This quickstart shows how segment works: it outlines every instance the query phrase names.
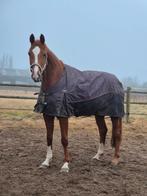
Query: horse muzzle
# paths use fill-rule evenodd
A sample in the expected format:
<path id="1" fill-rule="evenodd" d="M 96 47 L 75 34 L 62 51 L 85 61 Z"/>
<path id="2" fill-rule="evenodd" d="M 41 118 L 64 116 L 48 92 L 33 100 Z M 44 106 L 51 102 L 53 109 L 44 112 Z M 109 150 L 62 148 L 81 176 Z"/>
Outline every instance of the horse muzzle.
<path id="1" fill-rule="evenodd" d="M 32 75 L 31 78 L 32 78 L 34 82 L 40 82 L 41 80 L 41 76 L 37 76 L 37 77 Z"/>
<path id="2" fill-rule="evenodd" d="M 34 63 L 31 67 L 31 72 L 32 72 L 31 76 L 34 82 L 40 82 L 42 77 L 41 70 L 39 66 L 35 64 Z"/>

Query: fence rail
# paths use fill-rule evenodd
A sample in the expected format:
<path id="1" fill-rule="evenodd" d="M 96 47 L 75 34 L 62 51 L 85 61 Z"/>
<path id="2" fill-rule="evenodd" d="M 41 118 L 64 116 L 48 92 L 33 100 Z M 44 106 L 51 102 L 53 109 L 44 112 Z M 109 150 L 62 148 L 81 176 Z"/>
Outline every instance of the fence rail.
<path id="1" fill-rule="evenodd" d="M 125 90 L 125 112 L 126 122 L 129 122 L 129 116 L 135 114 L 135 115 L 138 113 L 132 113 L 131 110 L 131 105 L 147 105 L 147 89 L 146 91 L 138 90 L 139 91 L 133 90 L 129 87 Z M 37 91 L 40 87 L 36 85 L 17 84 L 16 84 L 0 84 L 0 91 L 8 88 L 8 90 L 16 90 L 20 89 L 26 91 L 30 91 L 31 87 L 33 92 L 34 89 L 37 89 Z M 32 100 L 36 100 L 36 97 L 34 96 L 30 96 L 12 95 L 14 96 L 6 95 L 1 95 L 0 93 L 0 98 L 7 99 L 17 99 Z M 141 101 L 137 99 L 137 101 L 132 100 L 132 99 L 134 95 L 139 97 L 139 99 L 142 99 L 143 96 L 145 100 L 143 101 Z M 147 113 L 141 113 L 137 115 L 147 115 Z M 22 109 L 25 110 L 29 110 L 26 108 Z M 8 108 L 12 110 L 14 108 Z M 0 108 L 1 109 L 6 109 L 4 108 Z M 18 110 L 22 110 L 20 109 L 18 108 Z M 9 88 L 11 87 L 12 89 Z M 15 109 L 16 111 L 16 108 Z"/>
<path id="2" fill-rule="evenodd" d="M 31 97 L 21 96 L 10 96 L 4 95 L 0 95 L 0 98 L 15 99 L 25 99 L 32 100 L 36 100 L 36 98 L 35 97 Z"/>
<path id="3" fill-rule="evenodd" d="M 20 84 L 8 84 L 0 83 L 0 87 L 24 87 L 28 88 L 26 87 L 31 88 L 40 88 L 40 86 L 38 85 L 34 85 Z"/>

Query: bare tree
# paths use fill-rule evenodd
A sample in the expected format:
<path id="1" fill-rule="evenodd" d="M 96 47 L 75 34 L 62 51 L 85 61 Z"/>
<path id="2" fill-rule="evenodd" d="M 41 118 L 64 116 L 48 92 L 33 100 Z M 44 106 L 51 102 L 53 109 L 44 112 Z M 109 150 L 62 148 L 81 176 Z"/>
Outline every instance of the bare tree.
<path id="1" fill-rule="evenodd" d="M 0 58 L 0 67 L 3 68 L 7 68 L 12 69 L 13 67 L 13 60 L 12 56 L 11 56 L 7 54 L 3 54 L 2 58 Z"/>
<path id="2" fill-rule="evenodd" d="M 129 86 L 130 87 L 134 87 L 135 88 L 140 86 L 138 81 L 137 77 L 131 78 L 133 77 L 127 77 L 122 80 L 122 81 L 124 88 L 127 88 Z"/>
<path id="3" fill-rule="evenodd" d="M 12 69 L 13 69 L 13 60 L 12 56 L 9 56 L 9 68 Z"/>

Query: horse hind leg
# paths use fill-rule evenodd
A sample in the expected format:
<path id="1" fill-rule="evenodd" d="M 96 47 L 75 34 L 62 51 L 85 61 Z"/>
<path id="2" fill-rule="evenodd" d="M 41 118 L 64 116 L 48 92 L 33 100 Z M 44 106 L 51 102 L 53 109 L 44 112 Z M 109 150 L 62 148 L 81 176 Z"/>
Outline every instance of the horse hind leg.
<path id="1" fill-rule="evenodd" d="M 101 155 L 103 155 L 104 151 L 105 142 L 107 131 L 107 127 L 105 121 L 104 116 L 95 116 L 96 122 L 98 127 L 100 138 L 99 146 L 98 149 L 97 154 L 92 158 L 95 159 L 100 160 Z"/>
<path id="2" fill-rule="evenodd" d="M 120 146 L 122 137 L 122 119 L 117 117 L 111 117 L 112 123 L 112 136 L 111 143 L 112 147 L 116 148 L 115 149 L 114 158 L 113 156 L 112 163 L 113 165 L 117 165 L 119 162 L 120 153 L 119 155 L 120 150 Z"/>

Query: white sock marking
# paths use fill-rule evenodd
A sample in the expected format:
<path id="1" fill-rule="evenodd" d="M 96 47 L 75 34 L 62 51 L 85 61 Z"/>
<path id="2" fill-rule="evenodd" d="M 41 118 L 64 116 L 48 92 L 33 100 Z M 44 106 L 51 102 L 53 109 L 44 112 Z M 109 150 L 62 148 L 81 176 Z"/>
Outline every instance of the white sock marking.
<path id="1" fill-rule="evenodd" d="M 104 144 L 102 143 L 99 144 L 98 153 L 99 155 L 103 154 L 104 150 Z"/>
<path id="2" fill-rule="evenodd" d="M 103 143 L 99 143 L 99 147 L 97 153 L 93 158 L 94 159 L 100 160 L 100 156 L 104 153 L 104 144 Z"/>
<path id="3" fill-rule="evenodd" d="M 49 164 L 51 161 L 53 156 L 51 146 L 48 146 L 47 148 L 47 152 L 45 161 L 40 165 L 44 166 L 49 166 Z"/>
<path id="4" fill-rule="evenodd" d="M 69 163 L 67 162 L 65 162 L 61 169 L 61 172 L 69 172 L 69 165 L 68 167 Z"/>

